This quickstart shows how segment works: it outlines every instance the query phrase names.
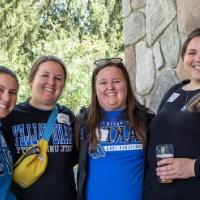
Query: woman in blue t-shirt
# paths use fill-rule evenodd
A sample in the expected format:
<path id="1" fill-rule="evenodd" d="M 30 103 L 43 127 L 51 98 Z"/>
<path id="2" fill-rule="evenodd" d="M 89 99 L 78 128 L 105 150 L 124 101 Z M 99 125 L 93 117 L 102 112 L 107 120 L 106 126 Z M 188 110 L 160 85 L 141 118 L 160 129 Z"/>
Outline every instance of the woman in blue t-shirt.
<path id="1" fill-rule="evenodd" d="M 146 143 L 148 124 L 152 116 L 145 107 L 140 105 L 137 101 L 132 90 L 129 76 L 121 58 L 112 58 L 108 59 L 102 59 L 95 62 L 95 68 L 92 77 L 92 88 L 91 103 L 88 109 L 82 109 L 77 118 L 76 124 L 77 142 L 80 151 L 77 186 L 78 186 L 78 199 L 97 200 L 109 200 L 113 199 L 118 200 L 141 200 L 143 187 L 144 147 Z"/>
<path id="2" fill-rule="evenodd" d="M 19 87 L 18 79 L 14 73 L 6 67 L 0 66 L 0 119 L 1 119 L 7 116 L 15 106 L 17 98 L 17 94 Z M 3 133 L 1 129 L 1 123 L 0 126 L 0 199 L 3 200 L 12 200 L 16 199 L 13 194 L 9 191 L 10 185 L 12 178 L 12 159 L 10 151 L 5 141 Z"/>

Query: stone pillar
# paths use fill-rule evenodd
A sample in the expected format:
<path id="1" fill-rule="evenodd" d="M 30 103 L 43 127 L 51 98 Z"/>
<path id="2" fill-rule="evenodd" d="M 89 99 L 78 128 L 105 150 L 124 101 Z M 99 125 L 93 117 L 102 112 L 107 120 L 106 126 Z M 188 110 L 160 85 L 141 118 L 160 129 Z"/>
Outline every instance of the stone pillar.
<path id="1" fill-rule="evenodd" d="M 140 102 L 142 102 L 156 111 L 160 101 L 167 89 L 179 81 L 187 77 L 187 74 L 181 69 L 181 61 L 179 57 L 182 42 L 184 41 L 188 33 L 189 33 L 194 29 L 200 26 L 200 0 L 122 0 L 123 12 L 123 30 L 125 49 L 125 63 L 128 69 L 135 92 Z"/>

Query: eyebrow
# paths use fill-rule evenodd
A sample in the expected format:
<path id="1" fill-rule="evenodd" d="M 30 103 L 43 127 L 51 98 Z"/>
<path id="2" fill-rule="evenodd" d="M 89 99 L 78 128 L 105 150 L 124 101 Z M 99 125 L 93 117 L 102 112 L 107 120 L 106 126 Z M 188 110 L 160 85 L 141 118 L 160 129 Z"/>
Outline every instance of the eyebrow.
<path id="1" fill-rule="evenodd" d="M 5 85 L 0 85 L 0 88 L 4 89 L 8 89 L 10 91 L 17 91 L 19 90 L 15 88 L 11 88 L 9 89 L 4 86 Z"/>
<path id="2" fill-rule="evenodd" d="M 109 79 L 103 78 L 98 80 L 95 82 L 106 81 Z M 111 80 L 113 81 L 114 80 L 123 80 L 123 78 L 112 78 Z"/>
<path id="3" fill-rule="evenodd" d="M 50 74 L 50 72 L 46 71 L 42 72 L 40 73 L 42 74 Z M 55 76 L 59 76 L 64 77 L 64 74 L 55 74 Z"/>
<path id="4" fill-rule="evenodd" d="M 197 51 L 197 49 L 187 49 L 187 51 Z"/>

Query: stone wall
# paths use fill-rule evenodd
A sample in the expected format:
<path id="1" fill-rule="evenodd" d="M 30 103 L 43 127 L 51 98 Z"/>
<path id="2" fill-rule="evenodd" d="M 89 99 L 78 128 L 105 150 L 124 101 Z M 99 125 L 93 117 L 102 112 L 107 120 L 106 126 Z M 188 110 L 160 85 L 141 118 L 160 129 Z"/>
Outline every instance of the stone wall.
<path id="1" fill-rule="evenodd" d="M 181 59 L 178 58 L 181 50 L 181 45 L 188 33 L 189 33 L 194 29 L 200 26 L 200 0 L 122 0 L 123 10 L 123 29 L 125 49 L 125 63 L 129 71 L 133 87 L 140 102 L 150 107 L 151 107 L 155 112 L 163 95 L 170 86 L 187 77 L 187 75 L 183 70 L 181 66 Z"/>

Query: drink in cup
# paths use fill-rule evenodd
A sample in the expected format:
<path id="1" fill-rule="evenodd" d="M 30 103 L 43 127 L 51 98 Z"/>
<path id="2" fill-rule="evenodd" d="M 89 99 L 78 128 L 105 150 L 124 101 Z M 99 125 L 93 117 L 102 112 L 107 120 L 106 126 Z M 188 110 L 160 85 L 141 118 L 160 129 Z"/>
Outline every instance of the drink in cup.
<path id="1" fill-rule="evenodd" d="M 156 145 L 156 153 L 157 161 L 168 158 L 170 158 L 174 157 L 174 149 L 172 144 L 159 144 L 161 145 Z M 171 183 L 174 181 L 172 180 L 161 180 L 158 176 L 158 181 L 161 183 Z"/>

